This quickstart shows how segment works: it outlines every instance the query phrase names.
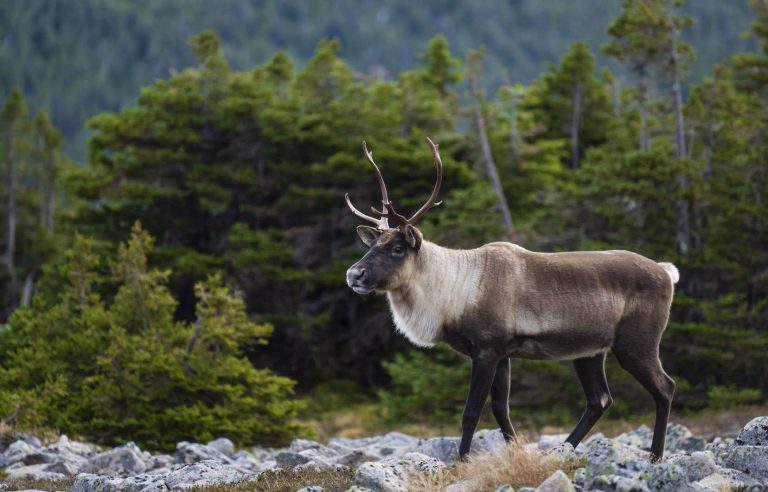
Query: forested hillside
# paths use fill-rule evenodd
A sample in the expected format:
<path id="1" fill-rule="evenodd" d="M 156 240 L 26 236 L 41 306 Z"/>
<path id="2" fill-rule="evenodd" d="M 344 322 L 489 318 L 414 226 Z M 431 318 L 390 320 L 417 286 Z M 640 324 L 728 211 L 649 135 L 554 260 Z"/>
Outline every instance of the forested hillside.
<path id="1" fill-rule="evenodd" d="M 136 440 L 159 449 L 179 440 L 225 434 L 237 442 L 272 444 L 306 431 L 293 420 L 302 406 L 291 393 L 294 383 L 312 411 L 363 400 L 375 407 L 368 420 L 457 424 L 466 392 L 469 365 L 450 351 L 411 349 L 392 327 L 391 317 L 381 296 L 357 296 L 344 284 L 344 272 L 365 250 L 353 233 L 358 221 L 343 202 L 347 192 L 361 209 L 378 204 L 378 188 L 360 147 L 365 139 L 389 183 L 391 196 L 403 212 L 422 204 L 433 184 L 432 156 L 424 138 L 439 142 L 444 168 L 442 206 L 431 211 L 418 224 L 427 239 L 448 247 L 474 247 L 497 239 L 538 251 L 629 249 L 680 269 L 672 317 L 660 353 L 667 370 L 678 382 L 675 411 L 765 403 L 768 393 L 768 3 L 754 0 L 749 14 L 728 2 L 691 2 L 705 19 L 754 20 L 750 42 L 760 49 L 715 63 L 705 49 L 718 36 L 699 34 L 676 0 L 626 0 L 613 9 L 574 12 L 570 2 L 520 2 L 461 13 L 481 42 L 473 43 L 454 32 L 449 17 L 429 16 L 429 28 L 402 28 L 413 35 L 388 51 L 387 36 L 379 40 L 343 34 L 379 4 L 325 12 L 313 1 L 288 9 L 284 4 L 265 4 L 287 20 L 269 23 L 275 30 L 260 47 L 262 56 L 233 41 L 248 36 L 249 7 L 225 3 L 208 17 L 191 2 L 4 3 L 5 11 L 55 26 L 62 43 L 47 44 L 46 37 L 30 37 L 49 49 L 50 60 L 4 56 L 3 71 L 26 74 L 20 89 L 9 90 L 0 115 L 0 423 L 20 427 L 53 427 L 108 443 Z M 570 364 L 547 361 L 513 362 L 511 407 L 516 420 L 535 425 L 573 421 L 584 402 Z M 541 26 L 550 18 L 572 25 L 560 44 L 529 54 L 530 74 L 511 77 L 507 84 L 498 68 L 526 45 L 500 20 L 508 11 L 519 15 L 528 37 L 545 38 Z M 650 399 L 611 358 L 608 376 L 616 402 L 609 415 L 623 417 L 650 410 Z M 291 28 L 306 11 L 336 22 L 343 40 L 319 40 L 305 62 L 303 48 L 292 48 Z M 79 51 L 65 19 L 78 11 L 88 20 L 86 45 L 94 57 L 69 75 L 82 72 L 84 78 L 60 76 L 54 67 L 81 62 L 56 51 L 63 44 Z M 72 163 L 64 156 L 63 143 L 77 141 L 76 120 L 97 109 L 109 109 L 90 118 L 87 164 Z M 374 48 L 399 61 L 385 78 L 371 75 Z M 236 28 L 186 34 L 197 21 L 243 20 Z M 482 43 L 481 31 L 518 48 L 464 51 Z M 63 137 L 45 110 L 71 115 Z M 423 7 L 402 7 L 385 22 L 416 17 Z M 132 65 L 130 59 L 153 60 L 153 67 Z M 179 17 L 159 27 L 164 11 Z M 117 30 L 101 14 L 120 20 Z M 168 52 L 174 71 L 159 54 Z"/>
<path id="2" fill-rule="evenodd" d="M 547 0 L 429 2 L 352 0 L 314 1 L 167 0 L 163 1 L 77 0 L 7 0 L 0 3 L 0 98 L 13 86 L 21 87 L 34 108 L 46 108 L 66 138 L 65 148 L 71 156 L 83 161 L 87 132 L 84 121 L 101 111 L 113 111 L 135 102 L 138 89 L 195 62 L 185 43 L 190 36 L 210 27 L 222 38 L 222 52 L 234 69 L 249 69 L 268 60 L 277 50 L 285 51 L 299 65 L 309 59 L 319 39 L 336 37 L 341 43 L 343 56 L 352 69 L 372 78 L 394 79 L 400 71 L 414 68 L 419 62 L 418 53 L 432 36 L 443 32 L 459 55 L 484 46 L 487 53 L 487 71 L 484 86 L 492 91 L 502 82 L 530 82 L 550 63 L 557 62 L 573 40 L 586 40 L 595 51 L 608 39 L 604 28 L 619 11 L 618 0 Z M 735 53 L 756 46 L 738 35 L 747 30 L 752 17 L 746 1 L 697 0 L 684 7 L 697 21 L 683 36 L 697 48 L 698 56 L 691 69 L 692 80 L 701 81 L 712 65 Z"/>

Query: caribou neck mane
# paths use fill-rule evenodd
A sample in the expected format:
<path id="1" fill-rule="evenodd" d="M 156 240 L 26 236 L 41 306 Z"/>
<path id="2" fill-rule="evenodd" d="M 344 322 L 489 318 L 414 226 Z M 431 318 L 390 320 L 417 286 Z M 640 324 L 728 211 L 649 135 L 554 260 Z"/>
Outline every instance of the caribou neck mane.
<path id="1" fill-rule="evenodd" d="M 475 304 L 481 287 L 481 281 L 486 268 L 486 256 L 478 254 L 478 250 L 456 250 L 442 247 L 427 241 L 423 241 L 415 260 L 414 269 L 410 277 L 404 281 L 402 287 L 386 292 L 396 329 L 417 346 L 430 347 L 441 341 L 444 325 L 458 319 L 468 308 Z"/>

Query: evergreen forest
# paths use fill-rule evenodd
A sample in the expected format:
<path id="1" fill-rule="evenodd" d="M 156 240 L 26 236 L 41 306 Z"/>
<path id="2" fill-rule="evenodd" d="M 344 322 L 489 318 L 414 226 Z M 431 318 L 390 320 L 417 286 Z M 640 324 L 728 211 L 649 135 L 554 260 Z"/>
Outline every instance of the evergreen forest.
<path id="1" fill-rule="evenodd" d="M 768 403 L 768 1 L 594 0 L 579 2 L 406 2 L 220 2 L 214 15 L 203 2 L 90 0 L 79 2 L 8 1 L 0 4 L 0 356 L 0 425 L 23 429 L 53 429 L 106 444 L 134 441 L 152 449 L 171 450 L 177 441 L 227 436 L 238 444 L 281 445 L 296 437 L 417 425 L 458 429 L 469 376 L 469 362 L 446 348 L 418 349 L 396 332 L 384 297 L 355 295 L 345 284 L 345 270 L 366 252 L 354 231 L 360 221 L 346 208 L 345 192 L 362 210 L 379 203 L 379 189 L 360 144 L 365 141 L 382 170 L 398 210 L 412 213 L 428 197 L 435 176 L 426 136 L 438 143 L 443 162 L 442 206 L 428 212 L 418 224 L 426 239 L 447 247 L 473 248 L 492 241 L 510 241 L 534 251 L 625 249 L 677 265 L 681 274 L 660 355 L 678 385 L 673 412 L 689 413 Z M 583 393 L 569 362 L 512 360 L 512 421 L 527 428 L 574 423 L 583 406 Z M 608 379 L 616 400 L 607 417 L 628 420 L 653 410 L 648 394 L 609 356 Z M 351 423 L 332 423 L 332 416 L 347 412 Z"/>

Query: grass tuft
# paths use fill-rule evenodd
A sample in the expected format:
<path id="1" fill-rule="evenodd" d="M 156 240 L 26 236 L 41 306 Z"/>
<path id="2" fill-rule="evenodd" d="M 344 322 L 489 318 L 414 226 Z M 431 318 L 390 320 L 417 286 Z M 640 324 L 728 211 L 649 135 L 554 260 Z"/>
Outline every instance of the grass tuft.
<path id="1" fill-rule="evenodd" d="M 536 487 L 553 473 L 559 469 L 570 475 L 579 465 L 578 461 L 564 461 L 555 459 L 535 449 L 526 448 L 523 441 L 509 444 L 497 452 L 480 454 L 470 458 L 469 462 L 460 462 L 441 473 L 430 475 L 418 474 L 410 477 L 410 489 L 415 492 L 433 492 L 444 491 L 447 486 L 453 483 L 462 482 L 464 486 L 460 489 L 462 492 L 494 490 L 503 485 L 511 484 L 513 488 L 526 487 Z"/>
<path id="2" fill-rule="evenodd" d="M 56 491 L 66 491 L 70 490 L 75 481 L 75 477 L 71 477 L 63 480 L 45 480 L 27 479 L 0 481 L 1 484 L 8 488 L 0 487 L 0 490 L 9 491 L 36 490 L 55 492 Z"/>

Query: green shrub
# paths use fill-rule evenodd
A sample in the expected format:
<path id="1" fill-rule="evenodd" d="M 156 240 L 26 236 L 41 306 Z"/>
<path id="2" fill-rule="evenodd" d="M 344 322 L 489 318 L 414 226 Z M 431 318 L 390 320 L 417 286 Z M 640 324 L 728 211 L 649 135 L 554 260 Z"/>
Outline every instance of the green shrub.
<path id="1" fill-rule="evenodd" d="M 1 334 L 3 360 L 0 364 L 0 417 L 20 427 L 48 426 L 109 445 L 132 440 L 153 449 L 170 449 L 180 440 L 204 441 L 221 435 L 241 444 L 281 444 L 293 437 L 298 429 L 292 421 L 301 404 L 291 399 L 294 382 L 264 369 L 255 369 L 240 351 L 250 344 L 265 344 L 273 328 L 248 321 L 242 300 L 227 289 L 218 274 L 196 285 L 197 321 L 191 324 L 174 321 L 175 302 L 166 285 L 169 273 L 147 268 L 147 256 L 153 239 L 136 224 L 129 241 L 121 245 L 108 277 L 100 269 L 105 262 L 92 252 L 92 242 L 79 236 L 57 273 L 61 280 L 46 283 L 60 286 L 60 291 L 37 297 L 31 308 L 17 310 Z M 96 282 L 114 282 L 114 297 L 105 301 L 94 291 Z"/>

